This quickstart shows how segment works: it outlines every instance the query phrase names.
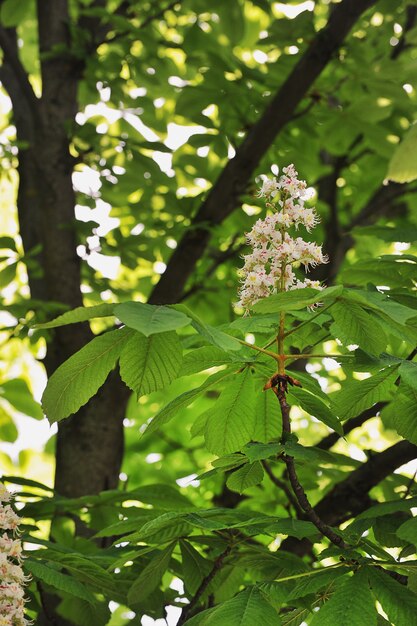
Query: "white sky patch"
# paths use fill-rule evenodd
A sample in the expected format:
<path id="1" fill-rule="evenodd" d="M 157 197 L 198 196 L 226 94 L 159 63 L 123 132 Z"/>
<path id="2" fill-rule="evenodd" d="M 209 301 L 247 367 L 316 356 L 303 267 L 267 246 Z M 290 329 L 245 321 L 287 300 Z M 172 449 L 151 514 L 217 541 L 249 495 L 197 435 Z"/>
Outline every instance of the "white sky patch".
<path id="1" fill-rule="evenodd" d="M 107 256 L 99 253 L 99 252 L 94 251 L 89 254 L 87 258 L 87 262 L 92 268 L 101 273 L 103 277 L 114 280 L 118 274 L 121 262 L 121 258 L 118 256 Z"/>
<path id="2" fill-rule="evenodd" d="M 0 112 L 5 115 L 9 113 L 12 109 L 12 105 L 11 100 L 7 94 L 2 91 L 0 91 Z"/>
<path id="3" fill-rule="evenodd" d="M 176 482 L 180 487 L 184 487 L 191 486 L 197 487 L 201 484 L 199 480 L 194 480 L 197 478 L 198 474 L 194 473 L 189 475 L 182 478 L 176 480 Z"/>
<path id="4" fill-rule="evenodd" d="M 291 19 L 297 17 L 301 13 L 305 11 L 314 11 L 315 2 L 312 0 L 307 0 L 307 1 L 294 5 L 289 5 L 277 2 L 274 3 L 273 6 L 289 18 Z"/>
<path id="5" fill-rule="evenodd" d="M 87 166 L 85 166 L 82 171 L 77 171 L 73 172 L 72 176 L 72 180 L 75 190 L 81 193 L 92 196 L 96 195 L 102 185 L 100 179 L 100 173 L 97 171 Z"/>
<path id="6" fill-rule="evenodd" d="M 95 233 L 99 236 L 104 236 L 113 229 L 118 227 L 121 221 L 117 218 L 110 217 L 111 205 L 98 198 L 96 201 L 96 207 L 92 209 L 86 206 L 77 204 L 75 207 L 75 213 L 77 220 L 87 222 L 91 220 L 97 222 L 99 226 L 95 229 Z"/>

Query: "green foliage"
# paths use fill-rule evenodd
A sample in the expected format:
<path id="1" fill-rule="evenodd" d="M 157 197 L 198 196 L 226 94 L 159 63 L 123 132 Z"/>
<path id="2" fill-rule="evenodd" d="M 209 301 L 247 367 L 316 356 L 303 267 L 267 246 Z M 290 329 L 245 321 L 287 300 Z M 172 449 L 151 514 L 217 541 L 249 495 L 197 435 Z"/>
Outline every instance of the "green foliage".
<path id="1" fill-rule="evenodd" d="M 411 182 L 417 178 L 417 162 L 416 158 L 417 138 L 417 128 L 414 124 L 408 131 L 404 137 L 403 140 L 394 152 L 388 165 L 387 178 L 396 182 L 401 183 Z"/>
<path id="2" fill-rule="evenodd" d="M 160 306 L 154 306 L 137 302 L 128 302 L 114 306 L 114 314 L 125 324 L 129 327 L 138 331 L 147 337 L 154 334 L 178 329 L 187 325 L 191 322 L 188 317 L 182 313 L 171 308 Z"/>
<path id="3" fill-rule="evenodd" d="M 365 577 L 361 572 L 350 577 L 344 577 L 340 582 L 331 598 L 326 602 L 314 616 L 311 622 L 311 626 L 331 626 L 336 623 L 341 626 L 372 626 L 376 626 L 377 622 L 377 613 L 375 603 Z"/>
<path id="4" fill-rule="evenodd" d="M 130 330 L 123 329 L 111 331 L 95 338 L 58 368 L 50 378 L 42 399 L 43 408 L 50 422 L 58 421 L 75 412 L 91 398 L 103 384 L 111 370 L 115 367 L 116 362 L 132 333 Z"/>
<path id="5" fill-rule="evenodd" d="M 133 606 L 148 596 L 158 585 L 169 563 L 174 545 L 175 544 L 171 544 L 161 551 L 157 551 L 155 555 L 148 564 L 142 571 L 137 579 L 133 583 L 128 592 L 128 601 Z"/>
<path id="6" fill-rule="evenodd" d="M 255 424 L 253 380 L 252 372 L 248 367 L 242 372 L 234 376 L 233 385 L 229 384 L 223 391 L 210 412 L 204 428 L 205 442 L 208 450 L 219 455 L 228 454 L 240 449 L 245 444 L 251 440 Z"/>
<path id="7" fill-rule="evenodd" d="M 339 49 L 307 88 L 291 74 L 311 48 L 321 62 L 327 19 L 349 3 L 317 2 L 290 19 L 295 4 L 252 0 L 172 3 L 71 0 L 69 15 L 59 15 L 63 40 L 39 25 L 34 0 L 3 0 L 0 7 L 0 23 L 23 65 L 16 81 L 14 56 L 2 48 L 1 181 L 0 286 L 4 288 L 0 359 L 4 370 L 0 393 L 0 461 L 24 519 L 23 538 L 33 549 L 23 565 L 33 578 L 27 589 L 29 619 L 82 626 L 121 626 L 166 618 L 167 607 L 184 610 L 191 603 L 187 624 L 319 626 L 413 624 L 416 616 L 416 486 L 410 466 L 417 442 L 417 320 L 416 273 L 417 203 L 412 182 L 416 177 L 415 26 L 407 3 L 380 1 L 358 17 Z M 240 256 L 246 254 L 245 234 L 264 212 L 256 196 L 257 177 L 292 162 L 318 194 L 315 202 L 321 222 L 313 236 L 330 256 L 329 265 L 312 269 L 309 277 L 331 287 L 280 292 L 257 303 L 254 314 L 246 316 L 235 306 Z M 50 422 L 63 420 L 89 402 L 88 441 L 83 436 L 65 457 L 66 433 L 78 428 L 84 433 L 82 412 L 61 426 L 57 446 L 53 433 L 43 449 L 27 449 L 27 442 L 44 414 L 36 398 L 44 377 L 42 358 L 48 368 L 80 345 L 77 323 L 90 322 L 95 337 L 50 375 L 42 403 Z M 277 336 L 282 312 L 285 316 L 285 349 L 292 434 L 284 432 L 280 404 L 267 382 L 277 373 Z M 314 508 L 347 545 L 333 545 L 304 512 L 288 476 L 288 457 L 294 458 L 298 481 Z M 114 415 L 93 397 L 104 383 L 120 402 L 120 415 Z M 287 120 L 277 136 L 268 122 L 255 137 L 251 130 L 272 107 L 275 121 Z M 102 434 L 114 435 L 114 459 L 106 446 L 101 451 Z M 122 445 L 115 432 L 124 421 L 124 456 L 119 468 Z M 71 474 L 79 465 L 84 473 L 74 489 Z M 10 110 L 4 94 L 18 85 Z M 38 102 L 51 124 L 38 123 Z M 20 231 L 15 227 L 14 197 L 18 200 Z M 26 75 L 40 100 L 30 99 Z M 77 205 L 72 219 L 72 173 Z M 125 383 L 132 393 L 124 413 Z M 105 379 L 117 367 L 121 381 Z M 80 292 L 85 306 L 67 310 L 70 302 L 80 303 Z M 301 227 L 293 235 L 313 240 Z M 47 84 L 58 67 L 58 85 Z M 119 269 L 108 275 L 104 261 Z M 56 466 L 57 489 L 50 488 Z M 294 92 L 303 96 L 293 106 Z M 110 614 L 109 602 L 120 605 Z M 61 242 L 73 241 L 70 251 Z"/>
<path id="8" fill-rule="evenodd" d="M 279 618 L 275 611 L 260 592 L 255 587 L 247 589 L 239 594 L 234 598 L 225 602 L 217 607 L 204 611 L 195 617 L 186 622 L 187 626 L 208 626 L 216 624 L 216 626 L 250 626 L 259 621 L 267 626 L 276 626 L 280 624 Z"/>
<path id="9" fill-rule="evenodd" d="M 26 415 L 38 419 L 43 419 L 43 412 L 41 406 L 34 400 L 31 392 L 25 380 L 16 378 L 12 380 L 6 380 L 0 384 L 0 397 L 5 400 L 17 410 Z"/>
<path id="10" fill-rule="evenodd" d="M 417 598 L 415 594 L 406 587 L 390 577 L 384 572 L 368 567 L 367 573 L 372 592 L 375 598 L 381 605 L 391 622 L 399 626 L 405 626 L 412 623 L 417 610 Z"/>
<path id="11" fill-rule="evenodd" d="M 135 333 L 129 338 L 120 355 L 120 374 L 123 381 L 139 396 L 167 387 L 175 379 L 182 362 L 182 346 L 175 332 L 166 332 L 144 336 L 139 333 Z"/>
<path id="12" fill-rule="evenodd" d="M 114 315 L 113 310 L 115 305 L 104 303 L 90 307 L 80 307 L 64 313 L 53 320 L 52 321 L 40 324 L 36 324 L 36 328 L 43 329 L 47 329 L 85 321 L 95 318 L 102 317 L 106 317 Z"/>

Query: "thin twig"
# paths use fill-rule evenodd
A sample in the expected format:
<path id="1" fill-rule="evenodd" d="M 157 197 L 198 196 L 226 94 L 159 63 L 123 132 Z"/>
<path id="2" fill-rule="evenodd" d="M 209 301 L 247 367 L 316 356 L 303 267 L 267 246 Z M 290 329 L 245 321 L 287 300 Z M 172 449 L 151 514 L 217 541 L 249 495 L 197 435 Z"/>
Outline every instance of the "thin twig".
<path id="1" fill-rule="evenodd" d="M 324 536 L 325 536 L 335 545 L 341 548 L 347 548 L 347 546 L 341 537 L 319 517 L 310 503 L 306 494 L 298 478 L 295 467 L 294 458 L 285 454 L 284 459 L 287 469 L 289 479 L 293 490 L 297 500 L 302 509 L 308 518 Z M 274 387 L 273 390 L 278 399 L 281 409 L 283 429 L 283 433 L 287 436 L 291 434 L 290 407 L 287 402 L 285 385 L 281 383 L 278 387 Z"/>
<path id="2" fill-rule="evenodd" d="M 289 502 L 296 511 L 297 518 L 304 518 L 304 513 L 294 495 L 285 482 L 276 477 L 267 461 L 263 460 L 261 463 L 266 473 L 272 482 L 280 489 L 285 493 Z"/>
<path id="3" fill-rule="evenodd" d="M 189 615 L 193 610 L 210 583 L 223 566 L 224 561 L 230 553 L 232 549 L 232 545 L 228 545 L 224 551 L 219 555 L 215 561 L 211 570 L 203 580 L 189 604 L 184 608 L 178 621 L 177 626 L 182 626 L 187 620 Z"/>
<path id="4" fill-rule="evenodd" d="M 260 347 L 254 344 L 249 343 L 243 340 L 237 339 L 241 344 L 253 349 L 259 352 L 267 355 L 274 359 L 274 360 L 279 361 L 279 358 L 277 354 L 273 352 Z"/>

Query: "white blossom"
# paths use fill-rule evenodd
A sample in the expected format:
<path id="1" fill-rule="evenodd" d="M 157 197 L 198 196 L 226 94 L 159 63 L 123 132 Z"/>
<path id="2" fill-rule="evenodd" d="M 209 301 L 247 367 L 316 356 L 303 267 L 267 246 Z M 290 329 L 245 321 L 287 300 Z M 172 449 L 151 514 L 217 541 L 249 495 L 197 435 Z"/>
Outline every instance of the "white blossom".
<path id="1" fill-rule="evenodd" d="M 30 623 L 24 616 L 24 591 L 23 586 L 28 582 L 29 577 L 25 576 L 21 566 L 22 558 L 22 550 L 21 541 L 5 532 L 0 536 L 0 626 L 25 626 Z M 1 482 L 0 485 L 0 529 L 14 533 L 17 531 L 21 518 L 13 511 L 11 504 L 3 505 L 4 502 L 11 502 L 12 495 Z"/>
<path id="2" fill-rule="evenodd" d="M 264 177 L 258 196 L 265 198 L 267 208 L 275 211 L 262 219 L 258 219 L 247 235 L 247 242 L 252 248 L 252 253 L 244 256 L 244 264 L 240 272 L 242 285 L 239 292 L 240 301 L 236 304 L 247 311 L 259 300 L 277 292 L 308 287 L 321 288 L 320 282 L 307 279 L 299 281 L 293 269 L 303 265 L 305 271 L 320 264 L 328 262 L 328 257 L 323 254 L 321 246 L 313 242 L 304 241 L 302 237 L 293 238 L 287 231 L 302 226 L 309 232 L 320 222 L 314 208 L 306 208 L 303 203 L 312 196 L 311 188 L 307 188 L 306 182 L 298 179 L 298 174 L 292 163 L 283 169 L 283 175 L 278 179 L 271 179 Z"/>

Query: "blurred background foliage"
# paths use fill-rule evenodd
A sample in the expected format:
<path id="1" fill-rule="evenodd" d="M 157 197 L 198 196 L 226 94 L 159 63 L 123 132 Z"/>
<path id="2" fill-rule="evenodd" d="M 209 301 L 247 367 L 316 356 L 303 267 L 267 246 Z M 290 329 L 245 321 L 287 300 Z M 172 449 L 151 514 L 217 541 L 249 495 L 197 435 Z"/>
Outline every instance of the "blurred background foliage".
<path id="1" fill-rule="evenodd" d="M 188 0 L 175 2 L 69 0 L 66 43 L 55 43 L 42 59 L 68 61 L 76 78 L 76 111 L 64 121 L 75 192 L 75 218 L 64 226 L 75 234 L 84 305 L 131 300 L 147 301 L 185 233 L 197 228 L 195 216 L 228 163 L 238 154 L 245 139 L 340 3 L 326 2 L 274 2 L 267 0 Z M 322 221 L 312 237 L 323 245 L 331 260 L 316 276 L 328 284 L 381 285 L 399 291 L 416 283 L 414 266 L 407 277 L 396 269 L 396 261 L 416 252 L 417 203 L 413 144 L 400 163 L 395 182 L 386 181 L 390 160 L 416 119 L 417 5 L 402 0 L 379 0 L 362 14 L 313 85 L 308 87 L 277 137 L 236 192 L 235 210 L 203 222 L 211 237 L 178 298 L 210 324 L 219 325 L 234 320 L 238 268 L 245 248 L 245 233 L 262 210 L 257 202 L 255 177 L 291 163 L 317 192 L 317 209 Z M 40 240 L 28 248 L 21 239 L 22 219 L 37 220 L 37 215 L 18 218 L 16 206 L 19 183 L 18 168 L 28 144 L 16 135 L 16 105 L 4 75 L 15 54 L 4 46 L 4 34 L 18 43 L 14 49 L 37 99 L 42 96 L 37 10 L 35 0 L 3 0 L 0 5 L 3 57 L 0 126 L 0 285 L 2 289 L 0 418 L 1 468 L 4 474 L 29 478 L 53 487 L 56 434 L 43 422 L 39 399 L 47 377 L 42 362 L 55 331 L 28 331 L 28 321 L 47 321 L 70 304 L 54 298 L 31 297 L 29 282 L 45 280 Z M 210 390 L 162 431 L 141 438 L 142 427 L 167 401 L 206 379 L 201 373 L 177 380 L 166 390 L 128 401 L 124 422 L 125 445 L 119 485 L 124 490 L 159 484 L 145 504 L 178 508 L 183 493 L 194 506 L 207 507 L 222 498 L 234 507 L 237 494 L 225 490 L 222 473 L 198 482 L 197 475 L 209 469 L 212 457 L 189 431 L 195 415 L 210 409 L 219 392 Z M 375 417 L 333 447 L 344 456 L 335 464 L 312 474 L 309 468 L 300 476 L 312 500 L 371 456 L 399 439 Z M 60 513 L 52 528 L 52 538 L 81 552 L 95 551 L 84 537 L 74 537 L 74 510 L 95 533 L 119 520 L 122 505 L 104 497 L 91 505 L 57 504 Z M 104 603 L 91 622 L 80 599 L 79 612 L 65 598 L 59 612 L 76 625 L 141 623 L 123 609 L 114 610 L 111 622 Z M 239 505 L 275 515 L 285 512 L 285 501 L 277 503 L 273 483 L 249 488 Z M 312 360 L 306 367 L 328 393 L 348 376 L 335 361 Z M 300 410 L 294 413 L 297 434 L 305 445 L 316 445 L 329 430 Z M 373 490 L 374 500 L 392 499 L 398 487 L 406 489 L 410 468 L 403 477 L 394 473 Z M 240 587 L 240 575 L 227 570 L 217 599 L 227 599 Z M 163 616 L 163 601 L 155 590 L 145 612 L 156 618 Z M 33 517 L 49 520 L 48 505 L 35 498 Z M 46 540 L 49 522 L 38 521 L 38 541 Z M 92 324 L 93 333 L 103 332 L 107 323 L 100 320 Z M 328 353 L 338 348 L 332 340 L 323 346 Z M 167 589 L 165 605 L 178 593 Z"/>

